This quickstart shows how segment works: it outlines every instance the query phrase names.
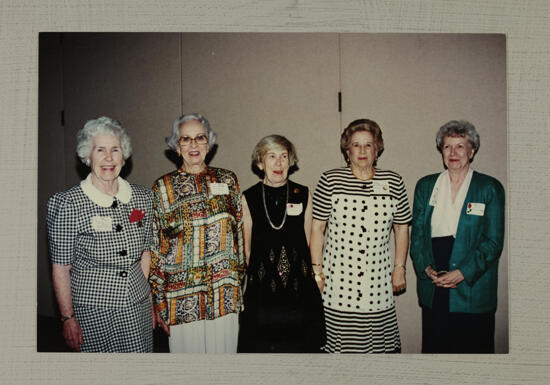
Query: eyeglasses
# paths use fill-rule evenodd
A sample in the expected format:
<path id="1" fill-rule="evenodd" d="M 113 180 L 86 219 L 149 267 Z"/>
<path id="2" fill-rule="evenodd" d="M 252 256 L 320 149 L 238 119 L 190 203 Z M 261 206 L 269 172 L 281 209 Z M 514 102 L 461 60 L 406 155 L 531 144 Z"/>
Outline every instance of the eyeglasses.
<path id="1" fill-rule="evenodd" d="M 194 142 L 198 145 L 204 145 L 208 143 L 208 138 L 205 134 L 200 134 L 193 138 L 189 136 L 185 136 L 181 137 L 178 139 L 178 143 L 182 146 L 190 146 L 192 142 Z"/>

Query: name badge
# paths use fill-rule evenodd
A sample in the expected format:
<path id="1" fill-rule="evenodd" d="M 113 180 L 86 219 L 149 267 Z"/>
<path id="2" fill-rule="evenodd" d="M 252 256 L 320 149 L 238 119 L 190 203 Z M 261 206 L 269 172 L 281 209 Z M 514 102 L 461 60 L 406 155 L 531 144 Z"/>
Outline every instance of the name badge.
<path id="1" fill-rule="evenodd" d="M 93 216 L 91 220 L 91 224 L 93 229 L 100 232 L 112 231 L 112 221 L 111 217 L 99 216 Z"/>
<path id="2" fill-rule="evenodd" d="M 376 194 L 388 194 L 389 192 L 389 183 L 386 181 L 374 181 L 373 184 L 373 192 Z"/>
<path id="3" fill-rule="evenodd" d="M 466 213 L 470 215 L 484 216 L 485 203 L 476 203 L 470 202 L 469 204 L 468 202 Z"/>
<path id="4" fill-rule="evenodd" d="M 291 216 L 296 216 L 301 214 L 303 210 L 303 206 L 302 203 L 287 203 L 287 214 Z"/>
<path id="5" fill-rule="evenodd" d="M 229 194 L 229 189 L 227 184 L 225 183 L 210 183 L 210 190 L 213 196 L 214 195 L 224 195 Z"/>

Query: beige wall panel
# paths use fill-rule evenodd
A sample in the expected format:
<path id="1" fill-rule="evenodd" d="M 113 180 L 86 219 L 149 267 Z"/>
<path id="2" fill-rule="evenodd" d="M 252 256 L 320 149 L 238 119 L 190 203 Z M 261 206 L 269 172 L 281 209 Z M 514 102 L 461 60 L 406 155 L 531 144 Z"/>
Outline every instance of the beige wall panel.
<path id="1" fill-rule="evenodd" d="M 344 127 L 355 118 L 368 117 L 378 122 L 382 128 L 385 148 L 377 167 L 391 169 L 403 175 L 412 209 L 414 189 L 417 180 L 427 174 L 443 171 L 442 159 L 435 147 L 435 135 L 441 125 L 452 119 L 467 119 L 475 125 L 481 137 L 481 148 L 473 163 L 474 169 L 497 178 L 507 187 L 506 76 L 505 35 L 441 34 L 341 34 L 343 111 L 342 122 Z M 412 264 L 408 261 L 408 291 L 397 299 L 397 311 L 404 352 L 419 352 L 421 344 L 421 320 L 415 288 L 416 282 Z M 508 352 L 508 279 L 507 248 L 505 247 L 500 264 L 499 305 L 496 324 L 496 352 Z"/>
<path id="2" fill-rule="evenodd" d="M 336 34 L 182 34 L 182 72 L 183 112 L 201 112 L 210 120 L 212 127 L 218 134 L 218 149 L 210 165 L 232 169 L 237 174 L 242 188 L 247 188 L 258 181 L 258 177 L 251 172 L 250 157 L 254 146 L 263 136 L 271 134 L 282 134 L 295 144 L 299 159 L 299 170 L 290 178 L 313 189 L 322 171 L 339 164 L 338 146 L 339 122 L 337 95 L 339 85 L 338 70 L 338 40 Z"/>
<path id="3" fill-rule="evenodd" d="M 64 34 L 64 80 L 66 116 L 66 138 L 67 186 L 77 183 L 80 179 L 75 170 L 78 164 L 75 159 L 75 133 L 89 119 L 105 115 L 119 120 L 128 131 L 133 141 L 133 155 L 123 174 L 130 172 L 127 178 L 132 182 L 150 187 L 156 177 L 173 166 L 165 155 L 164 138 L 167 134 L 171 119 L 180 113 L 181 84 L 180 71 L 180 34 L 161 34 L 124 33 L 120 34 Z"/>

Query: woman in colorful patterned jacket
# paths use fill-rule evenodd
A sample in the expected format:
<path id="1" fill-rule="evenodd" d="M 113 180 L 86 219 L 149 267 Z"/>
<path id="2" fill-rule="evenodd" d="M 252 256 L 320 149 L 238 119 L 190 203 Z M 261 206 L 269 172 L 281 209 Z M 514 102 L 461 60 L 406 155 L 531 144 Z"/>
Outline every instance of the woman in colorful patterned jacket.
<path id="1" fill-rule="evenodd" d="M 91 171 L 87 178 L 78 185 L 50 197 L 47 206 L 47 222 L 53 283 L 63 323 L 63 335 L 68 346 L 76 351 L 93 352 L 152 352 L 152 330 L 154 326 L 151 310 L 150 291 L 147 279 L 150 261 L 149 246 L 151 242 L 152 194 L 149 189 L 129 183 L 118 176 L 122 167 L 132 152 L 130 138 L 118 122 L 105 116 L 87 122 L 77 135 L 77 153 L 83 163 L 90 167 Z"/>
<path id="2" fill-rule="evenodd" d="M 184 114 L 173 123 L 172 135 L 166 139 L 167 145 L 182 158 L 182 167 L 161 177 L 154 183 L 153 240 L 151 248 L 152 260 L 149 280 L 152 287 L 154 305 L 158 323 L 169 336 L 169 347 L 171 352 L 217 353 L 236 352 L 238 332 L 238 314 L 242 304 L 241 281 L 244 271 L 244 257 L 242 223 L 241 195 L 236 175 L 232 171 L 207 166 L 205 159 L 215 142 L 216 135 L 211 129 L 208 120 L 199 114 Z"/>

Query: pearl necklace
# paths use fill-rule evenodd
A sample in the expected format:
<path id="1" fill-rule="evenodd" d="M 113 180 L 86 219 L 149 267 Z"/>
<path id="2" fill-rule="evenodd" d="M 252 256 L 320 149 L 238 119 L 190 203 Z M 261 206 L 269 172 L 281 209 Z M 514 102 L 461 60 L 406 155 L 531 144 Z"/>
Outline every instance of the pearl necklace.
<path id="1" fill-rule="evenodd" d="M 270 219 L 266 204 L 265 193 L 264 184 L 263 182 L 261 183 L 262 189 L 263 204 L 266 217 L 271 227 L 276 230 L 280 230 L 284 225 L 286 220 L 287 214 L 287 210 L 286 210 L 288 202 L 289 192 L 289 184 L 287 180 L 286 189 L 286 202 L 284 206 L 284 215 L 281 223 L 279 226 L 275 226 Z"/>

